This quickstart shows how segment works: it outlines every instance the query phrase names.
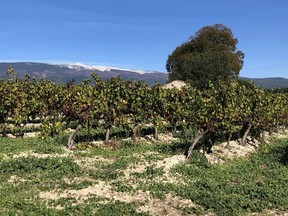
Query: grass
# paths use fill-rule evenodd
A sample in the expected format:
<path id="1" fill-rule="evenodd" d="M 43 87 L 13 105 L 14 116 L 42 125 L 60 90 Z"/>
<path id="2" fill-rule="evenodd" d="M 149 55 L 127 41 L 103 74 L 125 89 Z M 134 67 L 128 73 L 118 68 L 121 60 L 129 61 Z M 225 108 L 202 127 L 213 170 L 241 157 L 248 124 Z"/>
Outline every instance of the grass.
<path id="1" fill-rule="evenodd" d="M 33 138 L 17 139 L 13 139 L 0 137 L 0 151 L 1 155 L 6 154 L 14 154 L 22 152 L 32 151 L 36 153 L 58 153 L 60 154 L 64 152 L 63 148 L 64 138 L 60 136 L 53 139 L 54 138 L 39 139 Z"/>
<path id="2" fill-rule="evenodd" d="M 232 215 L 243 214 L 246 212 L 258 212 L 264 209 L 280 209 L 287 212 L 288 200 L 288 169 L 287 162 L 288 140 L 282 140 L 270 146 L 268 151 L 264 152 L 259 152 L 250 156 L 249 158 L 243 158 L 235 160 L 231 163 L 226 163 L 223 165 L 209 165 L 205 160 L 202 155 L 194 155 L 198 160 L 194 159 L 191 163 L 177 166 L 173 171 L 181 175 L 187 181 L 187 185 L 166 185 L 160 183 L 159 187 L 163 188 L 167 192 L 174 191 L 178 196 L 195 201 L 206 209 L 210 209 L 221 215 Z"/>
<path id="3" fill-rule="evenodd" d="M 113 149 L 100 147 L 70 152 L 69 154 L 63 149 L 63 139 L 59 136 L 55 138 L 42 139 L 16 139 L 0 138 L 0 215 L 156 215 L 165 215 L 165 211 L 170 208 L 184 215 L 203 215 L 211 212 L 220 215 L 243 215 L 253 212 L 261 212 L 267 209 L 288 212 L 288 139 L 276 140 L 248 157 L 236 159 L 231 162 L 220 164 L 210 165 L 202 154 L 195 151 L 191 161 L 173 167 L 168 173 L 156 163 L 176 154 L 182 154 L 185 150 L 186 144 L 178 143 L 131 145 L 121 145 Z M 98 184 L 105 185 L 102 190 L 96 192 L 91 189 L 90 194 L 82 195 L 87 188 L 91 188 Z M 39 195 L 43 192 L 54 192 L 60 196 L 56 199 L 44 198 Z M 187 203 L 192 201 L 196 206 L 189 204 L 175 204 L 168 196 L 177 197 L 177 202 Z M 140 211 L 139 207 L 148 206 L 147 211 Z M 177 177 L 178 180 L 171 181 L 167 176 Z M 18 154 L 27 152 L 27 157 Z M 78 196 L 74 196 L 76 192 L 80 192 Z M 36 157 L 31 153 L 37 153 Z"/>

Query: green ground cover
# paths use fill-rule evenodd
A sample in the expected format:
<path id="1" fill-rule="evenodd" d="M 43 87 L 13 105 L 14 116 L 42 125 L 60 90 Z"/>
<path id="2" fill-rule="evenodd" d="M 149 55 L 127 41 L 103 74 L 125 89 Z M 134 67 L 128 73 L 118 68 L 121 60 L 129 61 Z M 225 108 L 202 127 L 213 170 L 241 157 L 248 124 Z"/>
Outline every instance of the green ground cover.
<path id="1" fill-rule="evenodd" d="M 18 139 L 0 138 L 0 215 L 202 215 L 206 214 L 215 215 L 246 215 L 252 213 L 257 213 L 262 215 L 288 211 L 288 139 L 279 139 L 261 147 L 256 153 L 221 164 L 209 164 L 203 155 L 195 151 L 192 160 L 184 162 L 182 157 L 184 144 L 177 142 L 133 145 L 123 144 L 109 148 L 105 147 L 83 148 L 73 151 L 65 150 L 61 137 L 41 140 L 36 138 Z"/>

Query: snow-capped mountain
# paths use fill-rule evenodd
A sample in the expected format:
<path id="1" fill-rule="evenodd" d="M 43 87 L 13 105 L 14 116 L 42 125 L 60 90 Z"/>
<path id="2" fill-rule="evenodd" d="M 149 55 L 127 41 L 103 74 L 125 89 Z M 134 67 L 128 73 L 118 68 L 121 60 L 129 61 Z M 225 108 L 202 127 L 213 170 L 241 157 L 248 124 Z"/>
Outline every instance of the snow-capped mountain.
<path id="1" fill-rule="evenodd" d="M 10 65 L 16 72 L 18 77 L 23 77 L 26 73 L 32 77 L 41 78 L 53 80 L 57 83 L 69 81 L 73 79 L 79 84 L 83 79 L 87 79 L 91 78 L 90 74 L 94 72 L 98 74 L 100 78 L 104 80 L 113 77 L 119 76 L 123 79 L 128 79 L 141 80 L 146 82 L 147 84 L 152 85 L 156 82 L 162 83 L 166 83 L 167 79 L 167 74 L 161 72 L 144 70 L 124 69 L 120 68 L 105 66 L 93 66 L 85 65 L 81 63 L 61 64 L 42 63 L 32 62 L 11 62 L 7 63 L 0 63 L 0 78 L 3 77 L 5 78 L 7 69 Z"/>
<path id="2" fill-rule="evenodd" d="M 115 70 L 128 72 L 132 72 L 140 74 L 153 73 L 158 73 L 155 71 L 144 70 L 126 69 L 113 67 L 105 66 L 91 66 L 76 62 L 77 63 L 73 63 L 67 64 L 62 65 L 74 70 L 84 70 L 82 69 L 89 70 L 94 70 L 111 72 L 111 70 Z"/>

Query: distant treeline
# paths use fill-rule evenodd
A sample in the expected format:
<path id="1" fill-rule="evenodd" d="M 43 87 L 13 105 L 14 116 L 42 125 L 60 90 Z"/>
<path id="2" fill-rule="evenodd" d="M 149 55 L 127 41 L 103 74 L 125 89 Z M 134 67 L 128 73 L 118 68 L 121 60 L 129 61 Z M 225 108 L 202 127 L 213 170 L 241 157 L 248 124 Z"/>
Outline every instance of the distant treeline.
<path id="1" fill-rule="evenodd" d="M 286 88 L 277 88 L 271 89 L 268 91 L 271 91 L 273 93 L 288 93 L 288 87 Z"/>

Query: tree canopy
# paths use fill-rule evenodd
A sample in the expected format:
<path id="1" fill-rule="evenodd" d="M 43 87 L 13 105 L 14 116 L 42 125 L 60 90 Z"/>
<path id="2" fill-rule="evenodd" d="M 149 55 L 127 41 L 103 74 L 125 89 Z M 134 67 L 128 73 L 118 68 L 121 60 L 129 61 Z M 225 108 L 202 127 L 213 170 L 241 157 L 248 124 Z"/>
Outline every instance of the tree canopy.
<path id="1" fill-rule="evenodd" d="M 219 81 L 217 80 L 228 81 L 228 82 L 232 79 L 238 78 L 241 69 L 243 65 L 244 54 L 240 51 L 238 51 L 236 46 L 238 41 L 233 35 L 231 30 L 222 24 L 217 24 L 210 26 L 206 26 L 200 29 L 195 35 L 190 37 L 188 41 L 176 48 L 171 55 L 169 55 L 166 65 L 169 77 L 169 81 L 178 80 L 188 81 L 193 85 L 197 87 L 202 87 L 206 85 L 210 82 L 214 83 Z"/>

